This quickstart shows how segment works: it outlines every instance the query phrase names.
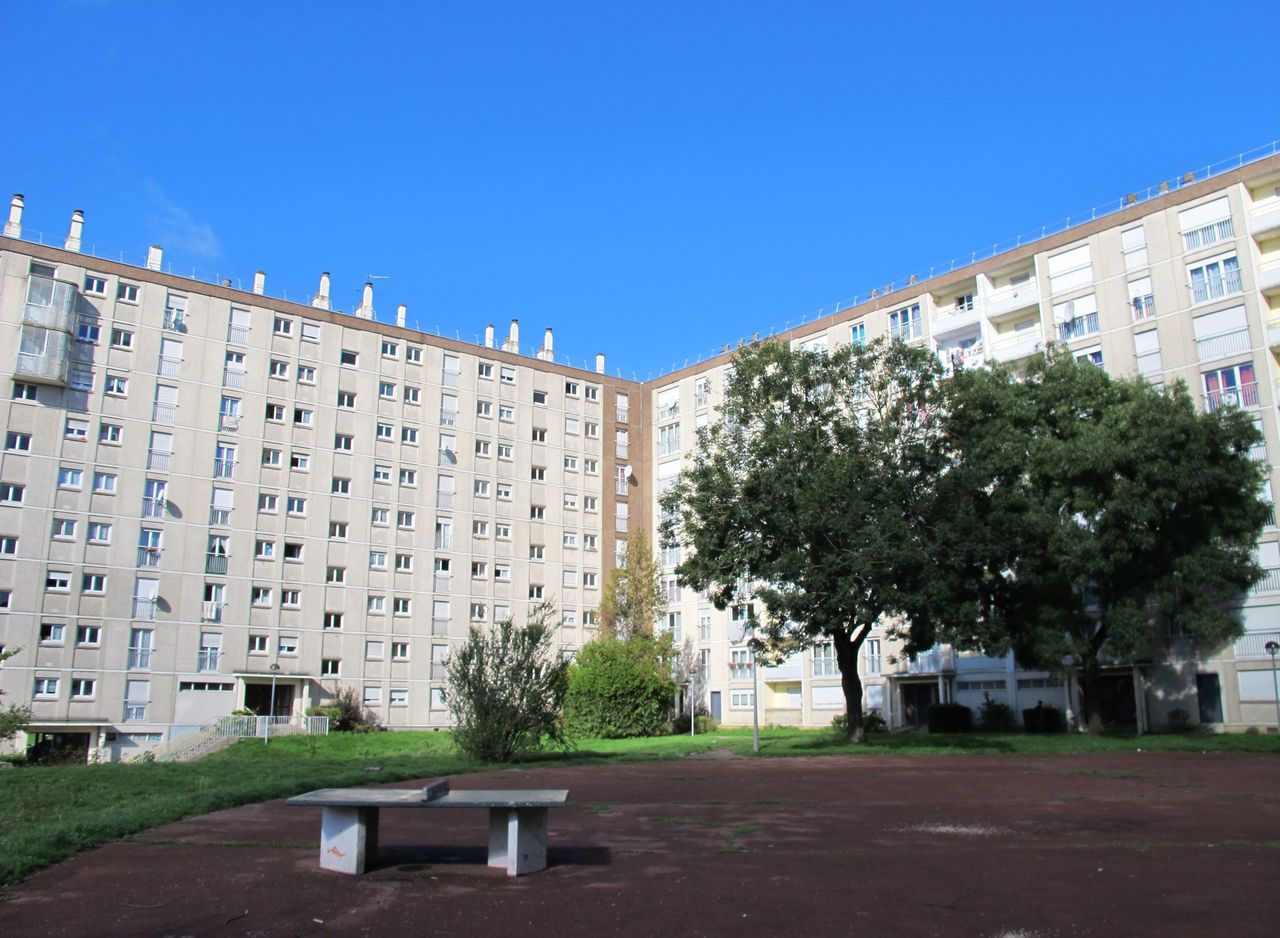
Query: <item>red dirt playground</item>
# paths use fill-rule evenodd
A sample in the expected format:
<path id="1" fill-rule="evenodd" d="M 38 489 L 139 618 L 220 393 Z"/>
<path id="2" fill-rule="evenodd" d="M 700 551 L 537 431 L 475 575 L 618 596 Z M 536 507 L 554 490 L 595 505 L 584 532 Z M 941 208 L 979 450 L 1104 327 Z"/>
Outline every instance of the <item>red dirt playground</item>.
<path id="1" fill-rule="evenodd" d="M 1231 936 L 1280 934 L 1280 761 L 1274 755 L 1149 753 L 1093 756 L 830 757 L 747 759 L 718 754 L 659 763 L 520 770 L 453 777 L 452 788 L 569 788 L 570 807 L 550 813 L 549 869 L 514 880 L 486 866 L 487 817 L 484 811 L 383 811 L 379 859 L 371 873 L 355 878 L 318 869 L 319 808 L 287 808 L 279 801 L 232 809 L 169 825 L 70 859 L 11 888 L 0 908 L 0 936 L 300 935 L 713 936 L 865 935 L 870 936 Z"/>

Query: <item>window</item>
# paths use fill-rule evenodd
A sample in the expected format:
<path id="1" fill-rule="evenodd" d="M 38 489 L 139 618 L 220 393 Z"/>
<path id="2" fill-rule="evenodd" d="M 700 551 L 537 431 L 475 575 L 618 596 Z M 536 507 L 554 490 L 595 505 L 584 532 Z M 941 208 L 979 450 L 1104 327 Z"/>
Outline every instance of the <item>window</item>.
<path id="1" fill-rule="evenodd" d="M 825 642 L 814 645 L 812 653 L 812 672 L 814 677 L 829 677 L 834 676 L 838 673 L 835 656 L 834 646 L 833 642 Z"/>
<path id="2" fill-rule="evenodd" d="M 105 522 L 98 522 L 90 521 L 87 526 L 87 539 L 90 543 L 107 544 L 111 542 L 112 524 Z"/>
<path id="3" fill-rule="evenodd" d="M 314 412 L 310 409 L 298 407 L 294 409 L 294 424 L 301 426 L 311 426 L 313 422 Z"/>
<path id="4" fill-rule="evenodd" d="M 1151 277 L 1147 276 L 1128 283 L 1128 290 L 1134 321 L 1140 321 L 1154 317 L 1156 313 Z"/>
<path id="5" fill-rule="evenodd" d="M 118 328 L 113 328 L 111 332 L 110 341 L 112 348 L 123 350 L 132 350 L 134 341 L 134 333 L 130 330 Z"/>
<path id="6" fill-rule="evenodd" d="M 413 386 L 406 386 L 404 389 L 403 399 L 406 404 L 415 405 L 420 402 L 420 388 Z"/>
<path id="7" fill-rule="evenodd" d="M 1087 243 L 1047 258 L 1051 294 L 1055 295 L 1088 286 L 1093 282 L 1093 277 L 1090 248 Z"/>
<path id="8" fill-rule="evenodd" d="M 81 488 L 83 479 L 83 470 L 75 468 L 65 467 L 60 467 L 58 474 L 58 488 Z"/>
<path id="9" fill-rule="evenodd" d="M 78 626 L 76 632 L 76 644 L 79 646 L 96 646 L 100 645 L 101 633 L 101 627 L 97 626 Z"/>
<path id="10" fill-rule="evenodd" d="M 381 356 L 385 358 L 389 358 L 393 359 L 398 357 L 398 343 L 384 338 L 381 342 Z"/>
<path id="11" fill-rule="evenodd" d="M 301 516 L 306 514 L 307 499 L 301 496 L 289 495 L 286 501 L 286 510 L 288 514 L 293 515 Z"/>
<path id="12" fill-rule="evenodd" d="M 114 494 L 117 486 L 117 478 L 116 474 L 107 472 L 95 472 L 93 478 L 93 492 L 101 494 Z"/>
<path id="13" fill-rule="evenodd" d="M 413 555 L 404 553 L 397 553 L 395 557 L 395 570 L 398 572 L 412 572 L 413 568 Z"/>
<path id="14" fill-rule="evenodd" d="M 285 410 L 283 404 L 269 402 L 265 406 L 265 419 L 269 422 L 283 422 L 285 415 Z"/>
<path id="15" fill-rule="evenodd" d="M 53 526 L 52 537 L 59 539 L 69 539 L 74 538 L 76 527 L 76 520 L 65 518 L 55 518 Z"/>
<path id="16" fill-rule="evenodd" d="M 578 495 L 567 491 L 563 496 L 563 507 L 567 510 L 576 510 L 578 506 Z"/>
<path id="17" fill-rule="evenodd" d="M 288 376 L 289 365 L 287 361 L 276 359 L 271 359 L 269 363 L 269 377 L 282 379 Z"/>
<path id="18" fill-rule="evenodd" d="M 378 388 L 378 393 L 380 398 L 393 400 L 396 395 L 396 385 L 394 382 L 380 381 Z"/>
<path id="19" fill-rule="evenodd" d="M 597 459 L 591 458 L 584 458 L 583 463 L 583 470 L 586 474 L 593 475 L 597 475 L 599 472 L 599 463 Z"/>
<path id="20" fill-rule="evenodd" d="M 336 612 L 326 612 L 323 621 L 323 628 L 327 630 L 341 630 L 343 626 L 344 613 Z"/>
<path id="21" fill-rule="evenodd" d="M 42 678 L 36 677 L 34 684 L 33 696 L 37 698 L 53 698 L 57 696 L 58 690 L 58 678 Z"/>
<path id="22" fill-rule="evenodd" d="M 487 537 L 489 529 L 489 522 L 484 520 L 473 520 L 473 537 Z"/>
<path id="23" fill-rule="evenodd" d="M 754 692 L 749 690 L 732 690 L 730 696 L 730 707 L 733 709 L 751 709 L 754 705 Z"/>
<path id="24" fill-rule="evenodd" d="M 922 336 L 921 313 L 919 303 L 893 312 L 889 315 L 890 332 L 891 338 L 909 342 Z"/>
<path id="25" fill-rule="evenodd" d="M 583 572 L 583 586 L 587 589 L 595 589 L 598 585 L 598 574 L 594 572 Z"/>
<path id="26" fill-rule="evenodd" d="M 291 636 L 281 635 L 278 640 L 278 654 L 282 656 L 293 656 L 297 654 L 298 648 L 298 640 L 297 636 Z"/>
<path id="27" fill-rule="evenodd" d="M 394 439 L 394 428 L 391 424 L 379 423 L 376 426 L 375 438 L 378 440 L 384 440 L 389 441 Z"/>
<path id="28" fill-rule="evenodd" d="M 339 676 L 340 672 L 340 659 L 324 658 L 321 662 L 321 675 L 333 677 Z"/>
<path id="29" fill-rule="evenodd" d="M 273 334 L 281 336 L 287 336 L 292 335 L 293 329 L 293 321 L 282 317 L 275 317 L 273 324 Z"/>
<path id="30" fill-rule="evenodd" d="M 530 509 L 530 519 L 540 521 L 545 519 L 545 506 L 536 505 L 532 505 Z"/>
<path id="31" fill-rule="evenodd" d="M 273 589 L 271 587 L 259 586 L 253 586 L 251 590 L 251 605 L 258 607 L 267 607 L 271 606 L 272 602 Z"/>
<path id="32" fill-rule="evenodd" d="M 355 407 L 356 403 L 356 396 L 354 392 L 344 391 L 337 391 L 336 406 L 345 409 L 351 409 Z"/>
<path id="33" fill-rule="evenodd" d="M 531 585 L 528 589 L 528 598 L 531 600 L 542 600 L 544 596 L 544 587 L 540 585 Z"/>
<path id="34" fill-rule="evenodd" d="M 500 383 L 514 384 L 516 379 L 515 368 L 513 367 L 504 365 L 500 367 Z"/>
<path id="35" fill-rule="evenodd" d="M 385 611 L 385 596 L 378 594 L 372 594 L 367 597 L 367 611 L 372 614 L 383 614 Z"/>
<path id="36" fill-rule="evenodd" d="M 578 469 L 578 458 L 575 456 L 570 456 L 566 455 L 563 459 L 563 469 L 567 472 L 576 472 Z"/>
<path id="37" fill-rule="evenodd" d="M 564 432 L 568 435 L 577 435 L 579 431 L 579 421 L 577 417 L 568 416 L 564 418 Z"/>
<path id="38" fill-rule="evenodd" d="M 51 570 L 46 572 L 45 590 L 48 592 L 68 592 L 70 589 L 70 573 L 66 571 Z"/>
<path id="39" fill-rule="evenodd" d="M 1251 362 L 1205 372 L 1202 376 L 1205 394 L 1206 410 L 1213 411 L 1223 407 L 1239 407 L 1252 408 L 1259 405 L 1258 388 L 1254 366 Z"/>
<path id="40" fill-rule="evenodd" d="M 376 483 L 389 483 L 391 478 L 391 468 L 389 465 L 375 464 L 373 471 L 373 481 Z"/>
<path id="41" fill-rule="evenodd" d="M 331 494 L 347 495 L 350 494 L 350 479 L 338 477 L 334 477 L 331 482 Z"/>
<path id="42" fill-rule="evenodd" d="M 296 374 L 297 382 L 305 384 L 315 384 L 316 370 L 313 366 L 305 365 L 298 365 Z M 339 394 L 339 406 L 343 406 L 341 403 L 341 391 Z M 354 398 L 351 403 L 354 404 Z"/>
<path id="43" fill-rule="evenodd" d="M 485 604 L 481 603 L 471 603 L 469 609 L 469 618 L 473 621 L 482 621 L 486 618 L 487 612 L 487 608 Z"/>
<path id="44" fill-rule="evenodd" d="M 584 510 L 588 512 L 594 512 L 598 511 L 598 496 L 584 496 L 583 503 Z"/>
<path id="45" fill-rule="evenodd" d="M 600 426 L 598 422 L 594 421 L 586 421 L 584 424 L 584 435 L 589 439 L 599 439 L 600 435 Z"/>
<path id="46" fill-rule="evenodd" d="M 335 434 L 334 447 L 334 451 L 345 451 L 350 452 L 353 448 L 353 436 L 348 434 L 340 434 Z"/>
<path id="47" fill-rule="evenodd" d="M 586 385 L 585 390 L 585 399 L 588 401 L 598 401 L 599 399 L 600 387 L 593 385 Z"/>
<path id="48" fill-rule="evenodd" d="M 418 446 L 418 438 L 419 432 L 417 428 L 409 427 L 402 427 L 401 436 L 401 441 L 403 445 L 414 446 Z"/>
<path id="49" fill-rule="evenodd" d="M 405 661 L 409 660 L 410 654 L 409 650 L 410 648 L 409 643 L 405 641 L 393 641 L 391 644 L 391 659 L 394 661 Z"/>
<path id="50" fill-rule="evenodd" d="M 680 450 L 680 425 L 676 423 L 658 428 L 658 455 L 663 456 L 675 453 Z"/>
<path id="51" fill-rule="evenodd" d="M 1234 233 L 1229 200 L 1225 195 L 1212 201 L 1179 212 L 1179 227 L 1182 235 L 1184 251 L 1190 252 L 1233 238 Z"/>
<path id="52" fill-rule="evenodd" d="M 20 504 L 23 500 L 25 490 L 24 486 L 12 483 L 0 483 L 0 502 L 12 504 Z"/>
<path id="53" fill-rule="evenodd" d="M 511 444 L 499 443 L 497 445 L 497 458 L 500 460 L 504 460 L 509 461 L 513 459 L 513 447 Z"/>
<path id="54" fill-rule="evenodd" d="M 481 440 L 477 439 L 475 443 L 475 455 L 482 457 L 486 457 L 490 455 L 491 451 L 491 443 L 487 440 Z"/>
<path id="55" fill-rule="evenodd" d="M 128 380 L 126 377 L 117 375 L 107 375 L 105 380 L 104 389 L 104 393 L 108 395 L 122 397 L 127 396 Z"/>
<path id="56" fill-rule="evenodd" d="M 13 400 L 22 400 L 37 401 L 37 387 L 31 384 L 20 382 L 14 382 L 13 387 L 13 391 L 11 396 Z"/>
<path id="57" fill-rule="evenodd" d="M 415 512 L 406 510 L 401 510 L 397 512 L 397 527 L 404 529 L 413 529 L 415 525 Z"/>
<path id="58" fill-rule="evenodd" d="M 40 633 L 39 642 L 42 644 L 63 644 L 65 637 L 65 625 L 58 623 L 42 623 L 40 627 Z"/>
<path id="59" fill-rule="evenodd" d="M 1241 293 L 1242 287 L 1238 259 L 1234 254 L 1209 260 L 1188 269 L 1192 299 L 1195 304 L 1205 303 L 1224 296 Z"/>
<path id="60" fill-rule="evenodd" d="M 406 345 L 405 354 L 405 359 L 408 364 L 420 364 L 422 360 L 422 348 L 417 346 L 410 345 Z"/>
<path id="61" fill-rule="evenodd" d="M 29 452 L 31 448 L 32 435 L 28 433 L 10 431 L 6 435 L 6 442 L 5 447 L 6 451 L 15 452 Z"/>
<path id="62" fill-rule="evenodd" d="M 1059 337 L 1064 342 L 1099 333 L 1099 320 L 1096 295 L 1090 294 L 1085 296 L 1053 305 L 1054 320 L 1058 325 Z"/>
<path id="63" fill-rule="evenodd" d="M 494 563 L 494 572 L 495 580 L 501 582 L 509 582 L 511 578 L 511 566 L 507 563 Z"/>
<path id="64" fill-rule="evenodd" d="M 698 641 L 710 641 L 711 618 L 711 614 L 709 610 L 700 610 L 698 614 Z"/>
<path id="65" fill-rule="evenodd" d="M 134 304 L 138 303 L 139 289 L 137 285 L 120 282 L 117 287 L 117 299 L 126 303 Z"/>
<path id="66" fill-rule="evenodd" d="M 593 551 L 598 550 L 598 535 L 594 534 L 583 534 L 583 548 L 586 550 Z"/>
<path id="67" fill-rule="evenodd" d="M 513 486 L 509 483 L 498 482 L 496 485 L 496 497 L 500 500 L 511 500 L 513 497 Z"/>
<path id="68" fill-rule="evenodd" d="M 363 703 L 367 706 L 381 706 L 382 700 L 382 688 L 373 686 L 365 686 L 363 690 Z"/>
<path id="69" fill-rule="evenodd" d="M 298 608 L 301 604 L 301 592 L 299 589 L 287 588 L 281 589 L 281 606 L 284 608 Z"/>
<path id="70" fill-rule="evenodd" d="M 77 418 L 67 418 L 65 422 L 64 431 L 64 435 L 67 439 L 75 441 L 81 441 L 87 438 L 88 430 L 88 421 Z"/>
<path id="71" fill-rule="evenodd" d="M 479 400 L 477 403 L 477 416 L 487 418 L 492 416 L 492 402 L 485 400 Z"/>
<path id="72" fill-rule="evenodd" d="M 268 636 L 263 634 L 250 634 L 248 640 L 248 654 L 267 654 L 268 650 Z"/>
<path id="73" fill-rule="evenodd" d="M 474 481 L 473 492 L 476 497 L 485 498 L 489 497 L 490 491 L 490 482 L 486 480 L 480 480 L 478 479 Z"/>
<path id="74" fill-rule="evenodd" d="M 514 409 L 513 405 L 499 403 L 498 416 L 500 421 L 510 422 L 514 422 Z"/>
<path id="75" fill-rule="evenodd" d="M 850 342 L 853 344 L 866 345 L 866 327 L 864 322 L 859 322 L 850 325 Z M 709 383 L 708 386 L 708 393 L 707 397 L 709 400 Z"/>
<path id="76" fill-rule="evenodd" d="M 331 521 L 329 527 L 329 535 L 330 539 L 341 540 L 346 540 L 348 536 L 348 522 Z"/>
<path id="77" fill-rule="evenodd" d="M 395 597 L 393 600 L 393 614 L 402 616 L 411 614 L 411 599 L 407 597 Z"/>
<path id="78" fill-rule="evenodd" d="M 350 350 L 342 350 L 340 353 L 340 365 L 345 366 L 354 367 L 358 366 L 358 352 Z"/>
<path id="79" fill-rule="evenodd" d="M 529 553 L 530 559 L 539 560 L 544 559 L 545 553 L 545 546 L 534 544 L 529 546 Z"/>
<path id="80" fill-rule="evenodd" d="M 389 508 L 376 506 L 371 509 L 371 523 L 376 526 L 389 525 Z"/>
<path id="81" fill-rule="evenodd" d="M 477 374 L 480 379 L 492 379 L 493 373 L 493 367 L 491 363 L 483 362 L 478 362 Z"/>
<path id="82" fill-rule="evenodd" d="M 496 539 L 501 540 L 510 540 L 512 536 L 512 528 L 510 523 L 500 522 L 495 522 L 494 529 Z"/>
<path id="83" fill-rule="evenodd" d="M 255 543 L 255 558 L 260 559 L 268 560 L 274 558 L 276 554 L 276 545 L 274 541 L 258 539 Z"/>
<path id="84" fill-rule="evenodd" d="M 341 584 L 345 583 L 346 572 L 345 567 L 337 566 L 328 566 L 326 569 L 326 578 L 325 582 L 328 584 Z"/>
<path id="85" fill-rule="evenodd" d="M 532 442 L 537 443 L 545 443 L 547 438 L 546 430 L 543 428 L 532 428 Z"/>
<path id="86" fill-rule="evenodd" d="M 487 563 L 483 561 L 473 561 L 471 565 L 471 576 L 478 579 L 487 577 Z"/>
<path id="87" fill-rule="evenodd" d="M 106 278 L 92 274 L 86 274 L 84 278 L 82 292 L 94 295 L 105 295 L 106 291 Z"/>
<path id="88" fill-rule="evenodd" d="M 283 549 L 283 559 L 286 561 L 300 562 L 303 558 L 303 544 L 298 542 L 291 542 L 285 541 Z"/>
<path id="89" fill-rule="evenodd" d="M 96 320 L 81 317 L 77 322 L 75 338 L 76 336 L 76 341 L 89 344 L 97 344 L 100 339 L 101 328 L 99 324 Z"/>
<path id="90" fill-rule="evenodd" d="M 531 481 L 545 481 L 546 477 L 546 472 L 545 467 L 535 466 L 531 468 Z"/>

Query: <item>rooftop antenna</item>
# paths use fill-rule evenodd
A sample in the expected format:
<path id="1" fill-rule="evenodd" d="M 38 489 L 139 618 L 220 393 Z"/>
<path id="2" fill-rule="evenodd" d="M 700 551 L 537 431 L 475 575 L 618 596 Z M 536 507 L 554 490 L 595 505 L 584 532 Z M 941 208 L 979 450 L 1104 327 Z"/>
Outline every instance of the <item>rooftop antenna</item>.
<path id="1" fill-rule="evenodd" d="M 366 279 L 368 280 L 385 279 L 391 279 L 390 275 L 379 275 L 369 274 Z"/>

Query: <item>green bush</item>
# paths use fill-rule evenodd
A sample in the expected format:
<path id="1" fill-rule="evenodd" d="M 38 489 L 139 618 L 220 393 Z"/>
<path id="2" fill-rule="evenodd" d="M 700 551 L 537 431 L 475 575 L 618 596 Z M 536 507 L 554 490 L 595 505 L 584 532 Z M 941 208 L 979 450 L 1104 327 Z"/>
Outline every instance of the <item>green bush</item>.
<path id="1" fill-rule="evenodd" d="M 594 640 L 581 649 L 570 671 L 564 715 L 565 732 L 572 738 L 622 738 L 658 735 L 666 731 L 675 691 L 671 674 L 675 652 L 668 637 L 637 634 L 625 640 L 605 637 Z"/>
<path id="2" fill-rule="evenodd" d="M 979 710 L 978 721 L 979 728 L 985 732 L 1011 732 L 1017 729 L 1016 715 L 1011 707 L 1003 702 L 992 700 L 989 695 L 984 694 L 984 700 Z"/>
<path id="3" fill-rule="evenodd" d="M 308 715 L 328 716 L 329 720 L 329 731 L 334 732 L 368 732 L 376 726 L 376 722 L 367 715 L 359 690 L 352 685 L 344 685 L 338 689 L 332 703 L 324 706 L 313 707 L 308 710 Z"/>
<path id="4" fill-rule="evenodd" d="M 887 724 L 883 717 L 878 711 L 870 710 L 863 712 L 863 728 L 865 734 L 880 733 L 887 732 Z M 846 713 L 840 713 L 832 718 L 831 725 L 837 736 L 843 739 L 848 740 L 848 718 Z"/>
<path id="5" fill-rule="evenodd" d="M 564 738 L 559 719 L 568 683 L 568 663 L 553 652 L 551 627 L 552 607 L 545 602 L 534 609 L 526 626 L 521 629 L 509 621 L 498 623 L 488 633 L 472 627 L 467 642 L 452 654 L 447 665 L 448 681 L 447 701 L 455 722 L 453 741 L 463 753 L 481 761 L 508 762 L 542 747 L 544 742 L 563 743 Z"/>
<path id="6" fill-rule="evenodd" d="M 964 705 L 955 703 L 932 704 L 928 709 L 928 729 L 930 733 L 943 733 L 968 732 L 972 730 L 972 711 Z"/>

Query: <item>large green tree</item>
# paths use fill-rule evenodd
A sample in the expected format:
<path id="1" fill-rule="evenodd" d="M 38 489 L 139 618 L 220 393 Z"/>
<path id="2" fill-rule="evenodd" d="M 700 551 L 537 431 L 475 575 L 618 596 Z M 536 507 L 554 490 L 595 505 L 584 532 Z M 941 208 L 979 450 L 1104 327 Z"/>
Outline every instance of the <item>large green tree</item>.
<path id="1" fill-rule="evenodd" d="M 947 523 L 934 529 L 931 570 L 936 575 L 914 599 L 926 603 L 911 610 L 925 633 L 936 627 L 959 645 L 999 653 L 1012 649 L 1023 666 L 1079 669 L 1086 722 L 1097 706 L 1101 662 L 1106 656 L 1130 660 L 1150 654 L 1158 627 L 1216 648 L 1242 632 L 1237 608 L 1243 593 L 1262 575 L 1251 553 L 1270 509 L 1259 495 L 1265 470 L 1248 455 L 1259 438 L 1250 416 L 1229 406 L 1201 414 L 1182 382 L 1163 390 L 1140 380 L 1117 380 L 1091 364 L 1078 362 L 1063 348 L 1032 360 L 1022 376 L 1002 368 L 963 373 L 947 383 L 944 426 L 950 452 L 935 495 Z"/>
<path id="2" fill-rule="evenodd" d="M 940 368 L 932 353 L 897 342 L 878 340 L 825 353 L 794 350 L 776 341 L 750 345 L 735 357 L 718 421 L 702 433 L 685 469 L 663 500 L 663 542 L 680 542 L 686 550 L 677 571 L 684 585 L 709 591 L 713 604 L 722 609 L 752 592 L 765 606 L 754 637 L 760 647 L 798 647 L 831 640 L 840 671 L 851 741 L 864 739 L 859 652 L 870 631 L 900 611 L 925 578 L 924 528 L 942 461 L 937 426 Z M 929 645 L 916 641 L 910 622 L 900 626 L 908 653 Z"/>
<path id="3" fill-rule="evenodd" d="M 644 530 L 637 530 L 630 533 L 625 544 L 625 555 L 622 566 L 611 569 L 603 589 L 599 609 L 605 634 L 624 640 L 634 635 L 652 635 L 654 626 L 666 608 L 666 600 L 661 588 L 660 569 Z"/>
<path id="4" fill-rule="evenodd" d="M 30 721 L 31 712 L 29 707 L 17 705 L 0 706 L 0 742 L 6 741 L 18 733 L 26 729 Z M 0 663 L 16 655 L 21 649 L 0 650 Z M 0 689 L 0 697 L 4 697 L 4 692 Z"/>

